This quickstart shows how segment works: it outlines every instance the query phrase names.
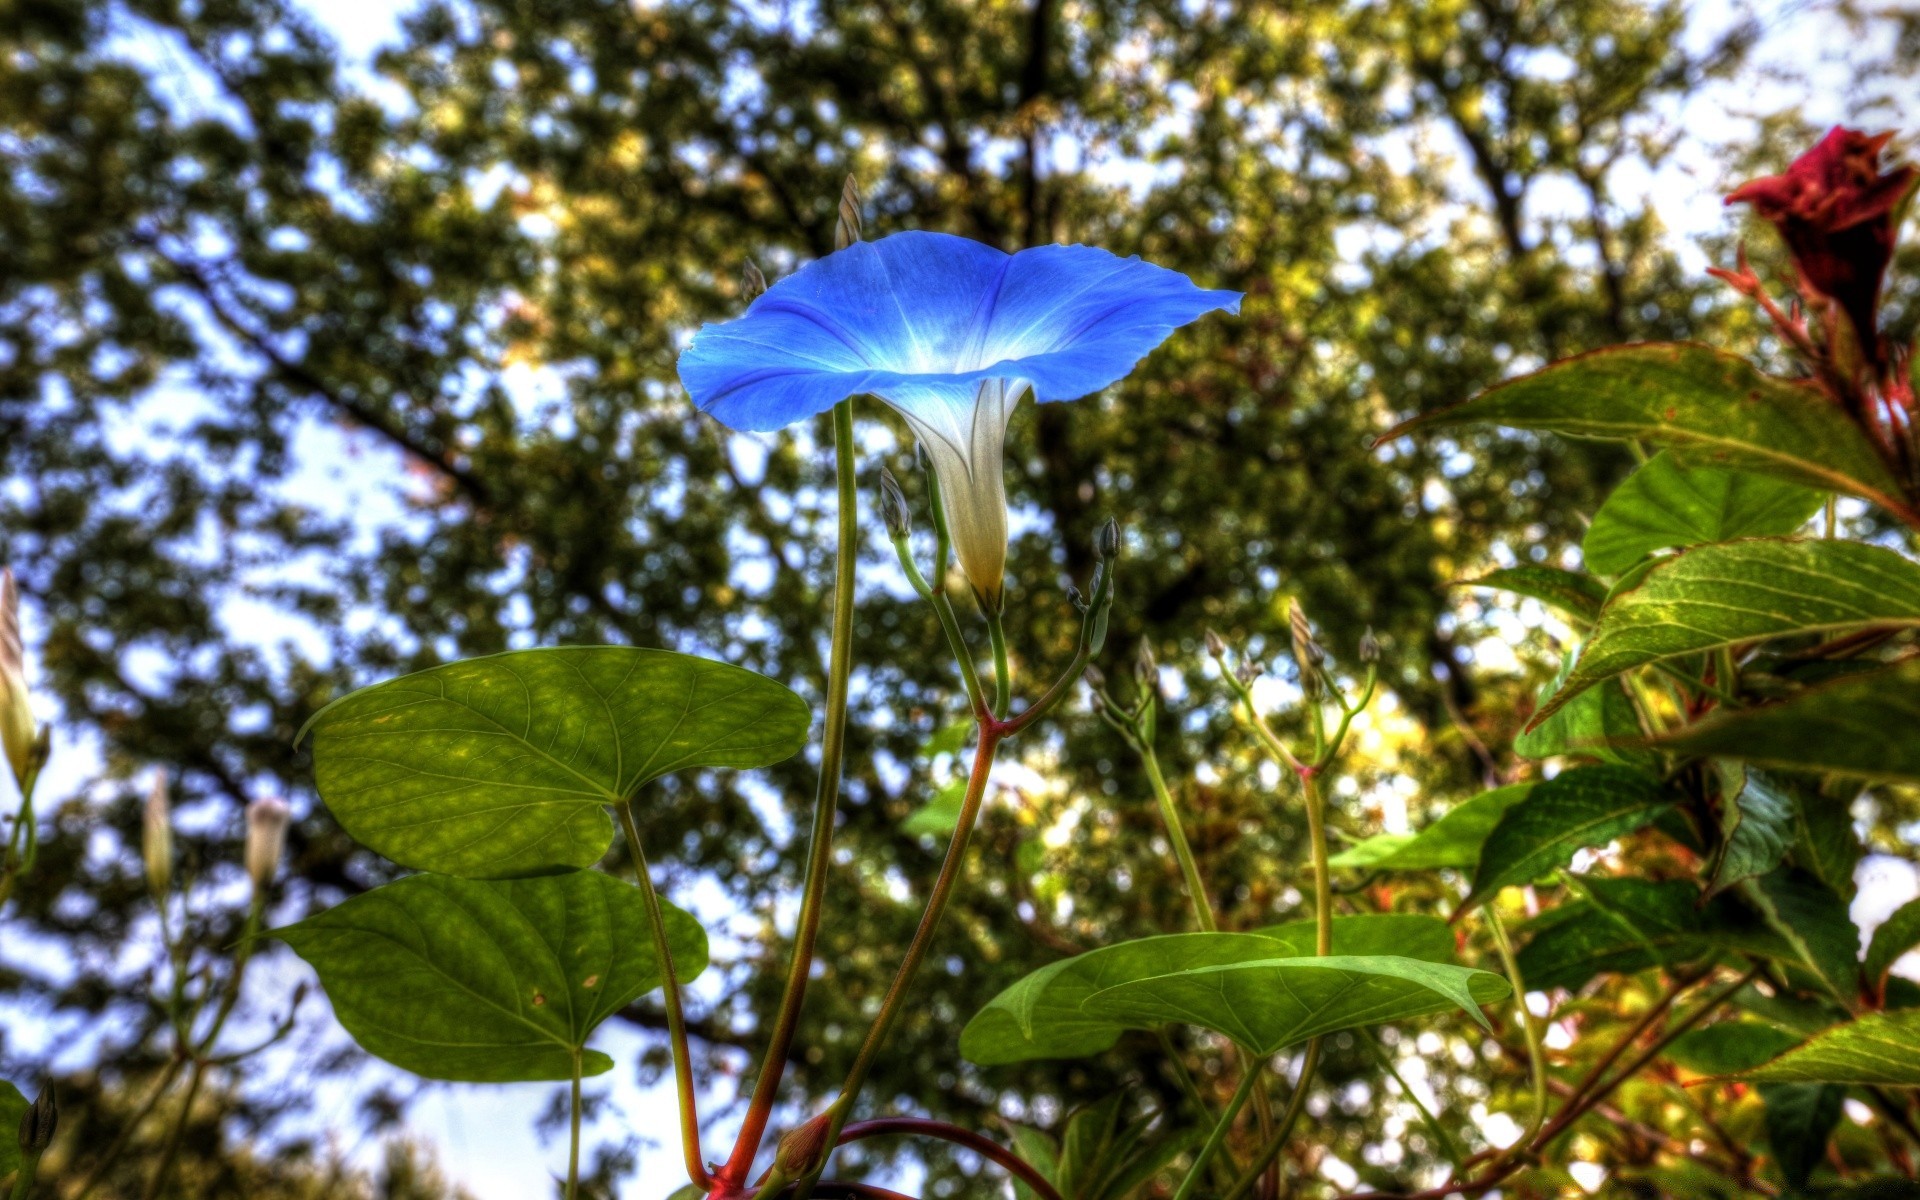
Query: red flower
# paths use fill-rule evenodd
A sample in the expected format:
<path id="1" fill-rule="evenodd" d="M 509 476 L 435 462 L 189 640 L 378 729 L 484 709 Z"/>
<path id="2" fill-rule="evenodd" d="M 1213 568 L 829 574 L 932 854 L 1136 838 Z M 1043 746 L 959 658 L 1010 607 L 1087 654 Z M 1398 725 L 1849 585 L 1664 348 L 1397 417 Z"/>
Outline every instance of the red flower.
<path id="1" fill-rule="evenodd" d="M 1785 174 L 1747 182 L 1727 196 L 1726 203 L 1751 203 L 1758 215 L 1774 224 L 1787 242 L 1805 284 L 1838 304 L 1851 320 L 1868 357 L 1878 360 L 1877 306 L 1884 273 L 1893 254 L 1897 214 L 1917 175 L 1913 165 L 1882 173 L 1879 158 L 1892 134 L 1872 135 L 1836 126 L 1812 149 L 1798 158 Z"/>

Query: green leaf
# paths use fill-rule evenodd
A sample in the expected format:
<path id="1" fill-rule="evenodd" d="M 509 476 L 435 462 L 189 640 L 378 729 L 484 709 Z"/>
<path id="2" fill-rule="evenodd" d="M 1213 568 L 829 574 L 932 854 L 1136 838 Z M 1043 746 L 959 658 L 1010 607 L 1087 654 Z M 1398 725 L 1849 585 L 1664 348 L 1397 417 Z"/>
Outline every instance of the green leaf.
<path id="1" fill-rule="evenodd" d="M 1753 1069 L 1798 1044 L 1800 1039 L 1788 1032 L 1760 1022 L 1732 1020 L 1688 1031 L 1668 1046 L 1666 1056 L 1680 1065 L 1699 1074 L 1713 1076 L 1729 1075 Z"/>
<path id="2" fill-rule="evenodd" d="M 932 800 L 903 819 L 899 829 L 911 836 L 928 836 L 943 837 L 951 835 L 957 827 L 966 792 L 966 780 L 956 780 L 939 790 Z"/>
<path id="3" fill-rule="evenodd" d="M 1270 957 L 1191 966 L 1132 979 L 1102 989 L 1083 1001 L 1083 1011 L 1137 1028 L 1169 1023 L 1197 1025 L 1222 1034 L 1255 1055 L 1268 1055 L 1321 1034 L 1459 1007 L 1485 1026 L 1479 1006 L 1510 994 L 1504 977 L 1457 965 L 1389 955 Z"/>
<path id="4" fill-rule="evenodd" d="M 1757 770 L 1749 770 L 1734 762 L 1723 760 L 1718 763 L 1722 792 L 1719 814 L 1723 843 L 1708 890 L 1709 896 L 1744 880 L 1768 874 L 1783 862 L 1795 836 L 1798 808 L 1793 792 Z"/>
<path id="5" fill-rule="evenodd" d="M 1481 577 L 1457 582 L 1454 586 L 1486 588 L 1508 591 L 1540 600 L 1588 623 L 1598 614 L 1608 591 L 1606 584 L 1581 573 L 1535 564 L 1525 564 L 1513 567 L 1497 569 Z"/>
<path id="6" fill-rule="evenodd" d="M 737 667 L 664 651 L 616 647 L 572 647 L 515 652 L 453 663 L 359 690 L 327 706 L 310 720 L 317 788 L 335 816 L 354 839 L 402 865 L 472 878 L 504 878 L 593 865 L 611 844 L 612 824 L 605 806 L 627 800 L 646 782 L 672 772 L 701 767 L 757 768 L 788 758 L 803 746 L 810 719 L 805 702 L 778 683 Z"/>
<path id="7" fill-rule="evenodd" d="M 961 1055 L 978 1065 L 991 1066 L 1040 1059 L 1088 1057 L 1110 1049 L 1130 1025 L 1082 1010 L 1085 999 L 1117 983 L 1194 966 L 1313 954 L 1315 928 L 1311 921 L 1291 923 L 1251 933 L 1178 934 L 1134 940 L 1098 949 L 1038 969 L 1004 990 L 977 1013 L 961 1033 Z M 1333 951 L 1347 955 L 1393 954 L 1442 964 L 1453 960 L 1454 939 L 1445 923 L 1434 917 L 1402 914 L 1364 914 L 1333 919 Z"/>
<path id="8" fill-rule="evenodd" d="M 1748 884 L 1744 889 L 1760 908 L 1771 926 L 1794 948 L 1797 964 L 1808 969 L 1842 1005 L 1851 1002 L 1858 996 L 1860 935 L 1850 916 L 1847 904 L 1831 887 L 1809 872 L 1786 868 Z"/>
<path id="9" fill-rule="evenodd" d="M 1530 794 L 1505 812 L 1485 840 L 1469 897 L 1463 903 L 1463 908 L 1471 907 L 1506 886 L 1533 883 L 1568 865 L 1578 850 L 1598 846 L 1648 825 L 1673 801 L 1657 779 L 1638 770 L 1612 765 L 1594 765 L 1564 771 L 1553 779 L 1536 784 Z"/>
<path id="10" fill-rule="evenodd" d="M 1577 754 L 1623 765 L 1652 765 L 1658 756 L 1643 748 L 1626 748 L 1645 737 L 1635 706 L 1622 685 L 1611 682 L 1585 691 L 1535 727 L 1523 731 L 1513 742 L 1514 753 L 1534 760 L 1568 754 Z M 1543 705 L 1562 688 L 1574 668 L 1575 656 L 1568 654 L 1553 682 L 1541 691 L 1539 702 Z"/>
<path id="11" fill-rule="evenodd" d="M 1920 782 L 1920 739 L 1904 733 L 1920 727 L 1920 660 L 1910 660 L 1885 670 L 1853 676 L 1805 690 L 1778 704 L 1719 714 L 1652 743 L 1660 748 L 1682 754 L 1723 755 L 1766 766 L 1893 782 Z"/>
<path id="12" fill-rule="evenodd" d="M 1813 1171 L 1826 1158 L 1827 1144 L 1839 1120 L 1845 1090 L 1828 1084 L 1766 1084 L 1759 1088 L 1765 1111 L 1765 1123 L 1771 1148 L 1783 1178 L 1792 1190 L 1804 1188 Z"/>
<path id="13" fill-rule="evenodd" d="M 4 1181 L 20 1169 L 22 1157 L 17 1134 L 21 1122 L 31 1103 L 14 1084 L 0 1079 L 0 1181 Z"/>
<path id="14" fill-rule="evenodd" d="M 340 1022 L 362 1047 L 393 1064 L 428 1078 L 480 1082 L 569 1079 L 578 1054 L 584 1075 L 599 1074 L 614 1065 L 605 1054 L 584 1048 L 591 1033 L 607 1017 L 663 983 L 641 890 L 593 870 L 519 880 L 484 881 L 418 874 L 381 887 L 274 933 L 316 969 Z M 683 982 L 699 975 L 707 964 L 707 937 L 690 915 L 663 904 L 676 973 Z"/>
<path id="15" fill-rule="evenodd" d="M 1742 1077 L 1760 1083 L 1826 1083 L 1863 1086 L 1920 1087 L 1920 1009 L 1903 1009 L 1872 1013 L 1827 1030 Z"/>
<path id="16" fill-rule="evenodd" d="M 1882 987 L 1890 969 L 1897 960 L 1920 944 L 1920 899 L 1914 899 L 1903 905 L 1874 931 L 1861 969 L 1868 987 L 1877 993 Z"/>
<path id="17" fill-rule="evenodd" d="M 1882 547 L 1849 541 L 1755 539 L 1688 549 L 1660 562 L 1630 586 L 1624 584 L 1610 596 L 1567 682 L 1531 721 L 1536 726 L 1587 687 L 1632 669 L 1682 656 L 1779 636 L 1847 632 L 1872 627 L 1920 626 L 1920 565 Z"/>
<path id="18" fill-rule="evenodd" d="M 1752 912 L 1723 897 L 1702 905 L 1699 891 L 1685 880 L 1653 881 L 1629 877 L 1585 877 L 1581 882 L 1582 899 L 1560 904 L 1527 924 L 1524 931 L 1528 939 L 1518 954 L 1519 969 L 1531 988 L 1579 989 L 1601 972 L 1631 974 L 1654 966 L 1689 962 L 1735 951 L 1780 959 L 1792 957 L 1795 951 Z"/>
<path id="19" fill-rule="evenodd" d="M 1610 494 L 1593 519 L 1581 546 L 1587 569 L 1603 575 L 1619 575 L 1649 553 L 1667 549 L 1753 537 L 1782 536 L 1798 531 L 1824 504 L 1827 494 L 1772 477 L 1737 470 L 1682 466 L 1671 452 L 1661 452 L 1634 472 Z"/>
<path id="20" fill-rule="evenodd" d="M 1443 868 L 1471 869 L 1479 860 L 1482 844 L 1503 813 L 1527 796 L 1535 784 L 1523 783 L 1484 792 L 1456 806 L 1416 835 L 1376 835 L 1329 859 L 1331 867 L 1382 870 L 1421 870 Z"/>
<path id="21" fill-rule="evenodd" d="M 928 758 L 935 758 L 943 754 L 958 754 L 968 743 L 973 730 L 972 722 L 957 722 L 937 730 L 929 739 L 922 749 L 923 755 Z"/>
<path id="22" fill-rule="evenodd" d="M 1637 439 L 1672 448 L 1681 464 L 1757 471 L 1814 488 L 1862 496 L 1898 513 L 1909 513 L 1898 483 L 1863 432 L 1813 386 L 1767 376 L 1741 358 L 1701 345 L 1660 344 L 1612 348 L 1578 356 L 1492 388 L 1459 405 L 1411 420 L 1385 436 L 1392 438 L 1421 427 L 1483 423 L 1609 440 Z"/>
<path id="23" fill-rule="evenodd" d="M 1059 1182 L 1058 1161 L 1058 1149 L 1052 1137 L 1043 1131 L 1029 1126 L 1017 1125 L 1011 1127 L 1011 1138 L 1014 1152 L 1058 1187 Z M 1013 1184 L 1016 1200 L 1039 1200 L 1038 1194 L 1015 1177 Z"/>

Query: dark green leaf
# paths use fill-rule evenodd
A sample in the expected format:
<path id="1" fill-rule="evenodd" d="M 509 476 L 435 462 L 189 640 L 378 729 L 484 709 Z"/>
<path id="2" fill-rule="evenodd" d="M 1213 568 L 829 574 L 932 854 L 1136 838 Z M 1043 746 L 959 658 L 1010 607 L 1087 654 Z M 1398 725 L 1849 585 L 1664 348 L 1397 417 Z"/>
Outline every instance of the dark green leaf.
<path id="1" fill-rule="evenodd" d="M 1849 541 L 1756 539 L 1691 548 L 1662 561 L 1631 586 L 1621 586 L 1610 596 L 1567 682 L 1532 720 L 1537 725 L 1583 690 L 1625 671 L 1677 657 L 1777 636 L 1846 632 L 1871 627 L 1920 626 L 1920 565 L 1882 547 Z"/>
<path id="2" fill-rule="evenodd" d="M 519 880 L 483 881 L 436 875 L 415 875 L 364 893 L 298 924 L 273 931 L 314 967 L 342 1025 L 364 1049 L 398 1066 L 429 1078 L 481 1082 L 568 1079 L 577 1054 L 587 1075 L 611 1069 L 611 1058 L 584 1048 L 593 1029 L 608 1017 L 663 982 L 640 889 L 593 870 Z M 669 905 L 664 910 L 677 975 L 684 983 L 707 966 L 707 937 L 691 916 Z"/>
<path id="3" fill-rule="evenodd" d="M 1829 789 L 1801 778 L 1796 781 L 1796 817 L 1793 856 L 1795 863 L 1819 879 L 1844 900 L 1851 901 L 1857 890 L 1856 869 L 1864 853 L 1864 846 L 1855 825 L 1849 796 L 1829 794 Z"/>
<path id="4" fill-rule="evenodd" d="M 1503 977 L 1463 966 L 1388 955 L 1352 956 L 1254 958 L 1185 967 L 1129 979 L 1098 991 L 1083 1002 L 1083 1011 L 1135 1028 L 1174 1023 L 1196 1025 L 1222 1034 L 1255 1055 L 1268 1055 L 1317 1035 L 1458 1007 L 1485 1025 L 1479 1006 L 1510 994 Z"/>
<path id="5" fill-rule="evenodd" d="M 1459 582 L 1456 586 L 1487 588 L 1508 591 L 1540 600 L 1589 623 L 1598 613 L 1608 591 L 1606 584 L 1581 573 L 1536 564 L 1525 564 L 1513 567 L 1497 569 L 1484 576 Z"/>
<path id="6" fill-rule="evenodd" d="M 1472 891 L 1462 907 L 1471 907 L 1505 886 L 1535 882 L 1568 865 L 1578 850 L 1603 845 L 1650 823 L 1673 801 L 1656 778 L 1636 770 L 1610 764 L 1574 768 L 1535 786 L 1529 795 L 1506 811 L 1486 838 L 1474 877 Z"/>
<path id="7" fill-rule="evenodd" d="M 4 1181 L 20 1168 L 22 1158 L 18 1138 L 19 1125 L 31 1103 L 14 1084 L 0 1079 L 0 1181 Z"/>
<path id="8" fill-rule="evenodd" d="M 1860 934 L 1851 919 L 1846 902 L 1824 882 L 1804 870 L 1784 869 L 1748 884 L 1745 890 L 1755 900 L 1771 926 L 1794 948 L 1797 965 L 1805 967 L 1841 1004 L 1849 1003 L 1858 995 Z"/>
<path id="9" fill-rule="evenodd" d="M 1797 531 L 1822 507 L 1827 494 L 1770 476 L 1742 471 L 1680 465 L 1671 452 L 1662 452 L 1634 472 L 1611 493 L 1593 519 L 1581 546 L 1587 569 L 1603 575 L 1619 575 L 1646 555 L 1659 550 L 1752 537 L 1783 536 Z"/>
<path id="10" fill-rule="evenodd" d="M 1514 752 L 1530 759 L 1543 759 L 1572 753 L 1622 765 L 1651 765 L 1658 756 L 1643 748 L 1629 748 L 1628 744 L 1640 741 L 1644 735 L 1633 701 L 1619 682 L 1611 681 L 1582 693 L 1535 727 L 1523 731 L 1513 742 Z M 1542 690 L 1538 700 L 1544 704 L 1563 687 L 1574 666 L 1575 656 L 1569 653 L 1554 681 Z"/>
<path id="11" fill-rule="evenodd" d="M 1140 939 L 1098 949 L 1039 969 L 1004 990 L 975 1015 L 962 1032 L 960 1047 L 965 1058 L 984 1067 L 1040 1059 L 1087 1057 L 1111 1048 L 1129 1024 L 1089 1013 L 1081 1007 L 1088 997 L 1117 983 L 1187 967 L 1313 954 L 1314 923 L 1296 922 L 1252 933 L 1180 934 Z M 1393 913 L 1335 917 L 1333 947 L 1336 954 L 1361 955 L 1390 954 L 1439 963 L 1451 962 L 1455 946 L 1450 929 L 1438 918 Z"/>
<path id="12" fill-rule="evenodd" d="M 1691 1071 L 1710 1076 L 1730 1075 L 1755 1068 L 1798 1044 L 1800 1039 L 1790 1033 L 1772 1026 L 1756 1022 L 1733 1020 L 1688 1031 L 1668 1046 L 1665 1056 Z"/>
<path id="13" fill-rule="evenodd" d="M 1781 703 L 1716 716 L 1656 741 L 1659 747 L 1679 753 L 1736 757 L 1765 766 L 1896 782 L 1920 782 L 1920 738 L 1903 735 L 1920 726 L 1920 659 L 1885 670 L 1851 677 L 1808 689 Z"/>
<path id="14" fill-rule="evenodd" d="M 1920 1008 L 1875 1012 L 1826 1030 L 1794 1049 L 1743 1076 L 1761 1083 L 1821 1083 L 1907 1087 L 1920 1086 Z"/>
<path id="15" fill-rule="evenodd" d="M 1655 966 L 1688 962 L 1729 953 L 1758 954 L 1774 958 L 1789 958 L 1794 950 L 1753 913 L 1724 896 L 1703 905 L 1696 887 L 1684 880 L 1652 881 L 1629 877 L 1611 878 L 1592 876 L 1581 880 L 1582 899 L 1561 904 L 1527 924 L 1527 941 L 1518 954 L 1519 967 L 1530 988 L 1578 989 L 1602 972 L 1630 974 Z"/>
<path id="16" fill-rule="evenodd" d="M 1503 813 L 1533 790 L 1533 783 L 1511 785 L 1479 794 L 1452 809 L 1416 835 L 1376 835 L 1329 859 L 1333 867 L 1381 870 L 1419 870 L 1443 868 L 1471 868 L 1478 862 L 1483 842 Z"/>
<path id="17" fill-rule="evenodd" d="M 1768 874 L 1782 863 L 1795 836 L 1798 808 L 1793 791 L 1760 772 L 1723 759 L 1719 765 L 1722 795 L 1719 813 L 1723 842 L 1709 888 L 1710 895 L 1744 880 Z"/>
<path id="18" fill-rule="evenodd" d="M 1610 440 L 1638 439 L 1672 448 L 1683 464 L 1759 471 L 1813 488 L 1862 496 L 1897 512 L 1909 512 L 1898 484 L 1865 434 L 1812 385 L 1768 377 L 1743 359 L 1699 344 L 1621 346 L 1578 356 L 1495 387 L 1459 405 L 1420 417 L 1387 434 L 1388 438 L 1422 427 L 1480 422 Z"/>
<path id="19" fill-rule="evenodd" d="M 1889 970 L 1897 960 L 1920 944 L 1920 899 L 1914 899 L 1903 905 L 1875 930 L 1868 947 L 1862 969 L 1867 986 L 1877 992 L 1882 986 Z"/>
<path id="20" fill-rule="evenodd" d="M 570 647 L 517 652 L 453 663 L 362 689 L 324 708 L 311 722 L 316 785 L 334 815 L 355 840 L 403 865 L 473 878 L 504 878 L 593 865 L 611 844 L 612 825 L 605 806 L 624 801 L 652 778 L 696 767 L 757 768 L 789 757 L 804 744 L 810 714 L 800 698 L 778 683 L 736 667 L 675 653 L 623 647 Z"/>
<path id="21" fill-rule="evenodd" d="M 1839 1120 L 1845 1090 L 1830 1085 L 1789 1083 L 1764 1085 L 1759 1089 L 1765 1108 L 1765 1123 L 1771 1148 L 1783 1178 L 1795 1191 L 1805 1186 L 1815 1167 L 1825 1158 L 1828 1141 Z"/>

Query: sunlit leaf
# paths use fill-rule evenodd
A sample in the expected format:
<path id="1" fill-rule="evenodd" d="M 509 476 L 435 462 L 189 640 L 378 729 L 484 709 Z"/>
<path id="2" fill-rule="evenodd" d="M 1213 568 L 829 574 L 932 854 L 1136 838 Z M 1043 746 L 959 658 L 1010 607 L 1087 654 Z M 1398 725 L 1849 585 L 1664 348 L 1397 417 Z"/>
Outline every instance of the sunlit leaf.
<path id="1" fill-rule="evenodd" d="M 966 780 L 956 780 L 938 791 L 932 799 L 902 820 L 900 826 L 902 832 L 914 836 L 947 837 L 957 828 L 966 792 Z"/>
<path id="2" fill-rule="evenodd" d="M 1882 547 L 1849 541 L 1756 539 L 1691 548 L 1663 561 L 1632 584 L 1616 589 L 1605 605 L 1566 683 L 1532 720 L 1536 726 L 1586 688 L 1628 670 L 1677 657 L 1779 636 L 1842 633 L 1870 627 L 1920 626 L 1920 564 Z"/>
<path id="3" fill-rule="evenodd" d="M 1092 995 L 1118 983 L 1185 968 L 1313 954 L 1315 929 L 1311 921 L 1291 923 L 1252 933 L 1179 934 L 1141 939 L 1098 949 L 1041 968 L 1008 987 L 978 1012 L 961 1033 L 961 1054 L 983 1067 L 1039 1059 L 1087 1057 L 1109 1049 L 1129 1026 L 1125 1021 L 1086 1012 L 1082 1005 Z M 1452 962 L 1454 947 L 1452 932 L 1438 918 L 1401 914 L 1370 914 L 1336 917 L 1332 925 L 1334 953 L 1361 956 L 1388 954 L 1439 963 Z"/>
<path id="4" fill-rule="evenodd" d="M 326 707 L 311 720 L 316 786 L 337 819 L 354 839 L 402 865 L 473 878 L 504 878 L 593 865 L 611 844 L 612 824 L 605 806 L 631 798 L 643 784 L 665 774 L 700 767 L 756 768 L 788 758 L 803 745 L 810 718 L 805 704 L 785 686 L 743 669 L 681 654 L 623 647 L 572 647 L 515 652 L 453 663 L 359 690 Z"/>
<path id="5" fill-rule="evenodd" d="M 1462 906 L 1470 907 L 1504 887 L 1535 882 L 1568 865 L 1578 850 L 1598 846 L 1648 825 L 1674 801 L 1655 776 L 1616 765 L 1595 765 L 1566 770 L 1552 779 L 1536 784 L 1528 796 L 1505 811 L 1484 842 L 1471 893 Z"/>
<path id="6" fill-rule="evenodd" d="M 1535 785 L 1523 783 L 1484 792 L 1458 805 L 1416 835 L 1376 835 L 1332 857 L 1329 864 L 1337 868 L 1360 868 L 1376 870 L 1418 870 L 1442 868 L 1471 869 L 1479 860 L 1482 844 L 1503 813 L 1526 796 Z"/>
<path id="7" fill-rule="evenodd" d="M 1631 747 L 1645 736 L 1633 702 L 1619 682 L 1611 681 L 1583 692 L 1538 725 L 1522 732 L 1512 743 L 1515 753 L 1527 758 L 1540 759 L 1572 754 L 1624 765 L 1650 765 L 1658 757 L 1648 749 Z M 1555 679 L 1540 692 L 1539 701 L 1543 705 L 1562 688 L 1573 669 L 1576 655 L 1568 653 Z"/>
<path id="8" fill-rule="evenodd" d="M 1895 782 L 1920 782 L 1920 738 L 1909 734 L 1920 727 L 1920 660 L 1912 660 L 1886 670 L 1856 675 L 1806 690 L 1780 703 L 1717 715 L 1656 741 L 1659 747 L 1684 754 L 1729 756 L 1760 765 Z"/>
<path id="9" fill-rule="evenodd" d="M 1513 567 L 1497 569 L 1483 576 L 1458 582 L 1455 586 L 1497 589 L 1534 598 L 1560 609 L 1588 623 L 1598 614 L 1608 590 L 1604 583 L 1581 573 L 1535 564 L 1524 564 Z"/>
<path id="10" fill-rule="evenodd" d="M 482 1082 L 568 1079 L 577 1054 L 583 1074 L 603 1073 L 614 1065 L 606 1055 L 584 1047 L 600 1022 L 663 982 L 641 891 L 595 870 L 518 880 L 484 881 L 437 875 L 414 875 L 360 895 L 297 924 L 273 931 L 314 967 L 341 1023 L 364 1049 L 394 1064 L 428 1078 Z M 688 981 L 706 969 L 708 940 L 691 915 L 664 905 L 669 944 L 678 978 Z"/>
<path id="11" fill-rule="evenodd" d="M 1682 466 L 1670 451 L 1649 460 L 1612 491 L 1595 515 L 1581 545 L 1587 569 L 1608 576 L 1620 574 L 1650 552 L 1751 537 L 1782 536 L 1799 530 L 1824 504 L 1826 493 L 1772 477 L 1744 471 Z"/>
<path id="12" fill-rule="evenodd" d="M 1829 1028 L 1798 1047 L 1743 1075 L 1744 1079 L 1759 1083 L 1822 1083 L 1908 1087 L 1920 1086 L 1920 1008 L 1876 1012 Z"/>
<path id="13" fill-rule="evenodd" d="M 1698 344 L 1620 346 L 1577 356 L 1497 386 L 1461 404 L 1419 417 L 1388 433 L 1389 438 L 1425 427 L 1478 423 L 1551 431 L 1571 436 L 1616 440 L 1636 439 L 1671 448 L 1681 464 L 1759 471 L 1810 487 L 1861 496 L 1897 512 L 1908 512 L 1897 482 L 1867 437 L 1843 412 L 1812 385 L 1766 376 L 1742 358 Z"/>

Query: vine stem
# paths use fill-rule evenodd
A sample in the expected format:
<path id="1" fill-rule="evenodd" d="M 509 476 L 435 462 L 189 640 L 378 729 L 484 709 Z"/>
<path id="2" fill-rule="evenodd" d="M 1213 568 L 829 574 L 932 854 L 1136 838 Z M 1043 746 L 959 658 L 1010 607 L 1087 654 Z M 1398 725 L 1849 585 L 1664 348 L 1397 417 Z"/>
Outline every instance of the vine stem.
<path id="1" fill-rule="evenodd" d="M 574 1200 L 577 1194 L 581 1140 L 582 1066 L 580 1050 L 576 1048 L 573 1052 L 570 1099 L 570 1148 L 568 1173 L 565 1191 L 566 1200 Z"/>
<path id="2" fill-rule="evenodd" d="M 113 1163 L 117 1161 L 139 1126 L 153 1111 L 177 1079 L 184 1062 L 177 1056 L 172 1058 L 162 1072 L 160 1078 L 107 1149 L 95 1163 L 74 1195 L 73 1200 L 83 1200 L 92 1193 Z"/>
<path id="3" fill-rule="evenodd" d="M 1044 1200 L 1062 1200 L 1061 1195 L 1052 1183 L 1033 1166 L 1008 1149 L 980 1134 L 946 1122 L 924 1118 L 894 1117 L 857 1122 L 846 1126 L 839 1135 L 837 1145 L 843 1145 L 873 1137 L 893 1135 L 925 1136 L 946 1141 L 972 1151 L 1004 1168 Z"/>
<path id="4" fill-rule="evenodd" d="M 1001 612 L 996 608 L 986 614 L 995 669 L 995 690 L 993 713 L 995 720 L 1003 721 L 1008 717 L 1011 695 L 1011 671 L 1008 649 Z"/>
<path id="5" fill-rule="evenodd" d="M 1196 921 L 1203 932 L 1217 932 L 1217 921 L 1174 801 L 1151 745 L 1136 744 L 1152 788 L 1176 858 L 1183 875 Z"/>
<path id="6" fill-rule="evenodd" d="M 832 855 L 832 841 L 845 747 L 858 538 L 853 402 L 849 397 L 833 408 L 838 516 L 835 585 L 825 718 L 805 880 L 796 926 L 793 956 L 756 1085 L 730 1156 L 719 1172 L 719 1178 L 736 1189 L 744 1183 L 760 1147 L 780 1087 L 810 975 Z"/>
<path id="7" fill-rule="evenodd" d="M 690 1181 L 704 1191 L 712 1189 L 714 1181 L 703 1160 L 697 1098 L 693 1080 L 683 1004 L 662 910 L 629 801 L 616 806 L 627 838 L 637 880 L 648 915 L 649 931 L 660 967 L 679 1109 L 683 1158 Z M 578 1090 L 578 1061 L 575 1057 L 575 1151 L 577 1156 Z"/>
<path id="8" fill-rule="evenodd" d="M 1494 903 L 1491 899 L 1484 909 L 1515 998 L 1515 1010 L 1527 1048 L 1534 1107 L 1528 1122 L 1512 1145 L 1516 1149 L 1528 1145 L 1545 1123 L 1548 1104 L 1546 1065 L 1540 1030 L 1527 1004 L 1525 984 L 1510 937 Z"/>
<path id="9" fill-rule="evenodd" d="M 833 1146 L 844 1129 L 852 1108 L 900 1012 L 907 993 L 925 957 L 965 864 L 967 847 L 983 801 L 993 762 L 1003 733 L 997 724 L 982 725 L 970 774 L 954 834 L 912 940 L 835 1101 L 830 1107 L 825 1145 Z M 808 1178 L 802 1179 L 795 1195 L 805 1200 L 825 1163 L 824 1154 Z M 763 1196 L 777 1193 L 787 1181 L 777 1179 L 777 1171 L 759 1191 Z"/>
<path id="10" fill-rule="evenodd" d="M 1208 1166 L 1220 1149 L 1234 1121 L 1251 1096 L 1260 1080 L 1263 1065 L 1260 1059 L 1243 1048 L 1241 1052 L 1247 1064 L 1239 1084 L 1204 1144 L 1193 1161 L 1172 1200 L 1189 1200 Z"/>
<path id="11" fill-rule="evenodd" d="M 1290 1139 L 1292 1131 L 1303 1111 L 1309 1085 L 1318 1068 L 1323 1039 L 1317 1036 L 1309 1040 L 1303 1058 L 1298 1082 L 1281 1117 L 1273 1137 L 1223 1196 L 1221 1200 L 1239 1200 L 1248 1195 L 1276 1160 Z"/>

